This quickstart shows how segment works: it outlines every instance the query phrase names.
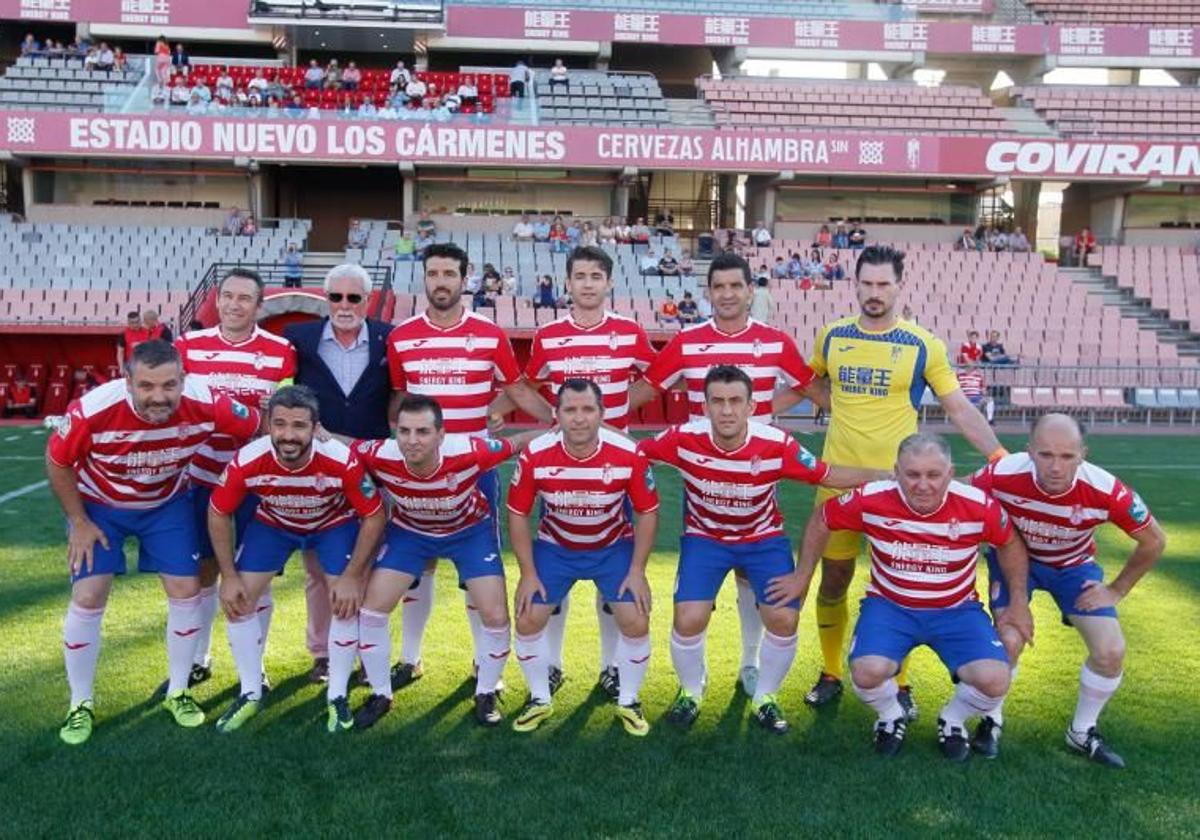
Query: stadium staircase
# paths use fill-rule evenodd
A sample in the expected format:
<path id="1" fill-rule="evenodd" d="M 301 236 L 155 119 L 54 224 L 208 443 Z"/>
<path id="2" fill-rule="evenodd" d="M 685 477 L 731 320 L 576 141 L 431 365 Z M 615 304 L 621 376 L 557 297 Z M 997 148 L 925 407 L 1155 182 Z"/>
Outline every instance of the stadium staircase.
<path id="1" fill-rule="evenodd" d="M 1154 308 L 1150 299 L 1137 296 L 1132 289 L 1119 288 L 1117 278 L 1107 276 L 1097 267 L 1065 268 L 1059 270 L 1059 275 L 1086 288 L 1089 295 L 1098 296 L 1105 305 L 1116 306 L 1123 317 L 1136 319 L 1140 331 L 1152 333 L 1161 342 L 1174 345 L 1180 357 L 1200 358 L 1200 334 L 1192 331 L 1188 322 L 1171 320 L 1166 310 Z"/>
<path id="2" fill-rule="evenodd" d="M 711 128 L 715 126 L 715 121 L 711 110 L 705 102 L 697 99 L 665 99 L 668 120 L 672 126 L 691 128 Z"/>
<path id="3" fill-rule="evenodd" d="M 1007 128 L 1013 132 L 1024 136 L 1037 137 L 1055 137 L 1059 136 L 1052 126 L 1030 107 L 1003 107 L 998 109 L 1007 124 Z"/>

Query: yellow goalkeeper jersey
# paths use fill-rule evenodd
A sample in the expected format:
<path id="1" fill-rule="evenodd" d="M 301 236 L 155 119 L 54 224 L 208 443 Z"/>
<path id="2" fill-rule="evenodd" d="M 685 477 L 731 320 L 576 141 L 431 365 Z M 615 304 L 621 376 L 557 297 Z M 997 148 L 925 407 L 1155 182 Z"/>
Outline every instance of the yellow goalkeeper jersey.
<path id="1" fill-rule="evenodd" d="M 944 343 L 928 331 L 903 319 L 887 331 L 869 331 L 859 327 L 858 316 L 848 316 L 825 325 L 818 333 L 809 363 L 818 376 L 829 376 L 832 410 L 822 458 L 829 463 L 889 470 L 894 464 L 899 443 L 918 429 L 918 408 L 927 384 L 940 397 L 959 389 L 959 384 L 949 361 Z"/>

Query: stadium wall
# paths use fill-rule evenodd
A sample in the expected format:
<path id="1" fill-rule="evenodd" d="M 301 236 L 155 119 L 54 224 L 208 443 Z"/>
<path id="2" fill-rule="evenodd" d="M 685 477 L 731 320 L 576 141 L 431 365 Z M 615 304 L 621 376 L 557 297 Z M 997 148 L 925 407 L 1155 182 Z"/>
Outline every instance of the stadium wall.
<path id="1" fill-rule="evenodd" d="M 613 212 L 613 185 L 611 181 L 605 184 L 587 185 L 539 183 L 535 180 L 529 181 L 490 179 L 474 181 L 470 178 L 437 182 L 421 176 L 417 181 L 418 207 L 440 213 L 453 212 L 457 207 L 518 213 L 522 210 L 548 210 L 571 211 L 577 216 L 607 216 Z M 511 218 L 501 232 L 511 232 L 512 222 Z"/>
<path id="2" fill-rule="evenodd" d="M 214 203 L 224 207 L 245 206 L 248 202 L 247 178 L 245 172 L 231 169 L 227 171 L 213 170 L 200 174 L 183 171 L 176 173 L 147 167 L 131 168 L 91 168 L 62 164 L 49 166 L 35 165 L 31 167 L 32 189 L 27 196 L 27 210 L 41 204 L 88 207 L 99 201 L 172 201 Z"/>
<path id="3" fill-rule="evenodd" d="M 28 221 L 38 223 L 139 226 L 186 226 L 219 227 L 224 223 L 230 206 L 244 206 L 244 196 L 242 202 L 217 208 L 190 208 L 86 206 L 51 204 L 28 204 L 25 215 Z"/>

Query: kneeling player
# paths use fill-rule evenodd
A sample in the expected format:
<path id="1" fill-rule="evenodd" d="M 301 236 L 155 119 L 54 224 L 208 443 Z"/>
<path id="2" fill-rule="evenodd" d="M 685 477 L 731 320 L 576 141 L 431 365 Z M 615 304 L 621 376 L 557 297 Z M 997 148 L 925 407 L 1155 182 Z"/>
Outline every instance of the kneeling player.
<path id="1" fill-rule="evenodd" d="M 506 440 L 445 433 L 442 409 L 432 397 L 410 394 L 400 402 L 395 440 L 359 442 L 355 450 L 384 489 L 391 503 L 385 542 L 374 564 L 360 615 L 360 656 L 373 693 L 354 718 L 358 728 L 370 727 L 392 708 L 393 679 L 388 668 L 391 645 L 388 617 L 429 563 L 443 557 L 452 560 L 481 621 L 483 630 L 475 635 L 477 671 L 474 713 L 481 724 L 494 727 L 501 719 L 496 688 L 510 651 L 510 629 L 504 573 L 494 512 L 478 482 L 541 432 L 529 432 Z"/>
<path id="2" fill-rule="evenodd" d="M 945 757 L 959 762 L 971 756 L 965 730 L 967 717 L 989 714 L 1000 704 L 1009 686 L 1009 668 L 1004 646 L 978 600 L 975 590 L 977 554 L 982 542 L 997 546 L 1000 566 L 1018 594 L 1004 620 L 1021 642 L 1032 640 L 1032 622 L 1024 589 L 1027 567 L 1025 549 L 1000 505 L 980 490 L 954 481 L 949 446 L 934 434 L 914 434 L 900 443 L 894 480 L 874 482 L 824 504 L 806 528 L 795 574 L 772 582 L 771 595 L 779 601 L 803 596 L 832 531 L 864 532 L 870 545 L 871 575 L 849 655 L 854 692 L 878 714 L 874 744 L 880 755 L 894 756 L 903 744 L 908 721 L 900 702 L 895 677 L 904 658 L 918 645 L 928 645 L 938 654 L 958 684 L 952 698 L 938 716 L 938 742 Z"/>
<path id="3" fill-rule="evenodd" d="M 650 460 L 670 464 L 680 470 L 685 486 L 685 533 L 681 540 L 671 647 L 672 658 L 681 686 L 667 719 L 686 728 L 696 721 L 706 680 L 705 635 L 718 591 L 730 571 L 740 569 L 753 586 L 766 633 L 753 700 L 756 720 L 769 731 L 782 734 L 789 728 L 775 695 L 796 656 L 799 602 L 792 599 L 773 604 L 766 596 L 768 580 L 794 571 L 792 556 L 777 501 L 777 483 L 784 478 L 846 489 L 887 475 L 877 470 L 831 466 L 819 461 L 784 430 L 750 420 L 755 410 L 752 379 L 740 368 L 721 364 L 710 369 L 703 383 L 708 418 L 669 428 L 654 439 L 641 441 L 639 448 Z"/>
<path id="4" fill-rule="evenodd" d="M 1125 643 L 1115 607 L 1162 555 L 1166 537 L 1139 496 L 1108 472 L 1084 460 L 1087 450 L 1079 424 L 1066 414 L 1048 414 L 1035 423 L 1026 452 L 1009 455 L 981 470 L 973 479 L 975 485 L 991 493 L 1010 515 L 1014 525 L 1026 542 L 1031 557 L 1028 592 L 1039 589 L 1052 594 L 1065 622 L 1079 630 L 1089 653 L 1080 673 L 1079 695 L 1073 720 L 1065 735 L 1069 747 L 1108 767 L 1124 767 L 1124 761 L 1102 738 L 1097 728 L 1098 716 L 1121 682 Z M 1095 560 L 1094 529 L 1105 522 L 1112 522 L 1137 542 L 1121 573 L 1109 584 L 1103 583 L 1103 570 Z M 999 706 L 977 728 L 971 743 L 978 753 L 996 755 L 1003 715 Z M 999 619 L 1008 611 L 1011 592 L 993 557 L 989 557 L 992 613 Z M 1001 632 L 1012 659 L 1014 677 L 1019 649 L 1008 632 Z"/>
<path id="5" fill-rule="evenodd" d="M 320 409 L 315 395 L 305 386 L 288 386 L 276 392 L 267 403 L 267 436 L 242 447 L 225 470 L 210 500 L 209 532 L 221 573 L 220 598 L 227 617 L 227 632 L 241 683 L 240 695 L 216 723 L 219 732 L 232 732 L 258 713 L 262 697 L 262 656 L 266 640 L 256 610 L 268 597 L 269 586 L 294 551 L 313 550 L 327 579 L 333 615 L 329 632 L 328 731 L 337 732 L 353 726 L 347 699 L 348 681 L 358 648 L 358 609 L 362 598 L 363 578 L 372 553 L 383 532 L 385 522 L 382 503 L 373 483 L 349 448 L 335 440 L 322 441 L 314 437 Z M 233 516 L 249 493 L 256 494 L 261 501 L 234 557 Z"/>
<path id="6" fill-rule="evenodd" d="M 604 411 L 602 389 L 591 380 L 569 379 L 558 389 L 556 418 L 560 430 L 539 436 L 520 457 L 508 497 L 510 538 L 522 572 L 514 600 L 517 619 L 517 655 L 531 695 L 512 727 L 517 731 L 533 731 L 552 713 L 550 679 L 552 647 L 544 631 L 553 611 L 578 580 L 592 580 L 612 610 L 620 633 L 616 650 L 619 688 L 617 715 L 628 733 L 641 737 L 650 731 L 637 698 L 651 654 L 649 631 L 650 592 L 644 571 L 656 535 L 658 499 L 650 467 L 629 438 L 601 427 Z M 531 533 L 530 516 L 537 498 L 543 500 L 536 542 Z M 637 514 L 636 525 L 631 524 L 626 509 L 627 500 Z"/>

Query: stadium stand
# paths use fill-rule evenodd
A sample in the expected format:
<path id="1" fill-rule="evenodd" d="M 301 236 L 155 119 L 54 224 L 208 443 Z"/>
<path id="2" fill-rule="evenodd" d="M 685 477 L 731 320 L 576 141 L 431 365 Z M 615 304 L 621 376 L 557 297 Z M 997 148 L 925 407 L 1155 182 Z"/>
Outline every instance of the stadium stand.
<path id="1" fill-rule="evenodd" d="M 666 103 L 657 79 L 650 74 L 618 73 L 583 70 L 571 70 L 569 85 L 550 85 L 548 71 L 538 70 L 535 74 L 535 89 L 538 100 L 538 111 L 541 121 L 548 124 L 598 123 L 634 126 L 657 125 L 670 123 Z"/>
<path id="2" fill-rule="evenodd" d="M 123 102 L 131 95 L 143 75 L 143 70 L 135 66 L 137 62 L 131 58 L 129 70 L 108 72 L 85 68 L 78 59 L 51 57 L 21 56 L 0 79 L 0 107 L 37 110 L 46 109 L 66 109 L 90 111 L 104 110 L 105 106 Z"/>
<path id="3" fill-rule="evenodd" d="M 1032 108 L 1064 137 L 1112 137 L 1126 139 L 1163 139 L 1194 140 L 1200 136 L 1200 90 L 1127 87 L 1084 87 L 1039 85 L 1016 88 L 1012 94 L 1020 103 Z"/>
<path id="4" fill-rule="evenodd" d="M 1168 26 L 1178 25 L 1187 26 L 1200 25 L 1200 5 L 1193 0 L 1149 0 L 1145 2 L 1127 2 L 1123 0 L 1025 0 L 1025 5 L 1049 23 L 1077 23 Z"/>
<path id="5" fill-rule="evenodd" d="M 1098 266 L 1103 276 L 1115 279 L 1117 289 L 1126 290 L 1135 298 L 1147 301 L 1152 309 L 1166 312 L 1169 319 L 1200 327 L 1200 300 L 1196 293 L 1200 286 L 1200 259 L 1195 252 L 1185 252 L 1179 249 L 1160 247 L 1106 246 L 1090 257 L 1090 265 Z"/>
<path id="6" fill-rule="evenodd" d="M 833 126 L 840 130 L 870 131 L 883 129 L 908 133 L 936 131 L 975 135 L 995 133 L 1004 129 L 1005 119 L 989 98 L 978 89 L 952 85 L 933 88 L 902 82 L 835 82 L 789 79 L 736 78 L 719 80 L 701 78 L 696 82 L 700 95 L 711 107 L 718 126 L 731 128 L 751 126 L 771 130 L 828 130 Z"/>
<path id="7" fill-rule="evenodd" d="M 803 18 L 864 20 L 901 19 L 912 17 L 912 13 L 899 4 L 868 2 L 864 0 L 790 0 L 781 3 L 768 0 L 741 0 L 735 9 L 738 14 L 771 17 L 785 16 Z M 586 4 L 589 9 L 611 11 L 724 15 L 731 13 L 730 4 L 719 0 L 595 0 Z M 454 0 L 453 5 L 465 7 L 484 6 L 560 9 L 565 5 L 559 0 Z"/>

